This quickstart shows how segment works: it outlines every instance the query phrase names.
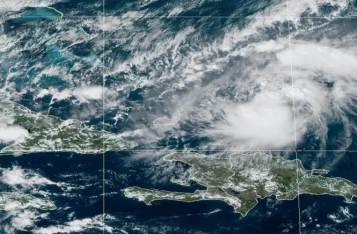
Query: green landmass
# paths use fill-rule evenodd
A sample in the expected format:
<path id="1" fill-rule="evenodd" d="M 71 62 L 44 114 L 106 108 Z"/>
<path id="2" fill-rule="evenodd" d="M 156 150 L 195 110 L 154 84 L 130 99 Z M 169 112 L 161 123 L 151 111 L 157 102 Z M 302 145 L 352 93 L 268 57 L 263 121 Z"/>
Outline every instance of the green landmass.
<path id="1" fill-rule="evenodd" d="M 6 210 L 6 211 L 10 210 L 27 209 L 25 208 L 32 209 L 48 210 L 52 210 L 56 209 L 56 207 L 53 202 L 50 201 L 46 199 L 41 199 L 28 194 L 21 193 L 17 192 L 0 192 L 0 210 Z"/>
<path id="2" fill-rule="evenodd" d="M 190 165 L 190 180 L 194 181 L 208 188 L 205 190 L 198 190 L 193 193 L 187 193 L 140 188 L 141 187 L 129 187 L 123 190 L 126 197 L 138 199 L 150 205 L 152 201 L 159 200 L 173 200 L 177 201 L 190 202 L 202 200 L 221 200 L 227 203 L 233 207 L 235 212 L 239 213 L 244 216 L 257 204 L 259 198 L 263 198 L 275 195 L 278 200 L 291 200 L 300 194 L 310 194 L 319 195 L 326 194 L 339 196 L 343 196 L 348 202 L 352 202 L 353 197 L 357 196 L 357 185 L 343 178 L 337 178 L 325 177 L 319 174 L 325 174 L 329 171 L 320 169 L 310 170 L 305 170 L 300 160 L 286 160 L 280 157 L 275 157 L 263 153 L 245 154 L 238 154 L 227 157 L 217 157 L 195 154 L 175 153 L 165 157 L 166 160 L 177 161 Z"/>
<path id="3" fill-rule="evenodd" d="M 44 152 L 63 151 L 83 153 L 97 153 L 109 150 L 120 149 L 130 149 L 136 146 L 136 143 L 123 140 L 123 139 L 115 134 L 103 131 L 95 131 L 83 126 L 81 122 L 77 120 L 63 120 L 53 116 L 40 114 L 32 111 L 23 106 L 7 100 L 4 96 L 0 95 L 0 122 L 6 123 L 6 127 L 16 126 L 25 129 L 29 134 L 16 140 L 0 150 L 0 154 L 10 154 L 36 152 Z M 104 150 L 103 147 L 103 138 L 104 140 Z"/>

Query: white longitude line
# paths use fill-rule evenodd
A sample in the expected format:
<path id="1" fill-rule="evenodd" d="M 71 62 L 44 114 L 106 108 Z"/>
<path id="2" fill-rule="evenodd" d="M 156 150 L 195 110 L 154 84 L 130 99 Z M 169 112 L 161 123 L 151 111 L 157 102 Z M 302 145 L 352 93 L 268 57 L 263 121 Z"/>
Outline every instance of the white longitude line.
<path id="1" fill-rule="evenodd" d="M 287 13 L 288 21 L 288 39 L 290 55 L 290 71 L 292 90 L 293 110 L 294 130 L 295 144 L 295 148 L 297 148 L 297 140 L 296 125 L 295 108 L 295 104 L 294 85 L 293 66 L 292 58 L 291 39 L 290 29 L 289 12 L 289 0 L 286 0 Z M 299 182 L 299 165 L 298 160 L 297 151 L 295 152 L 296 168 L 296 176 L 297 190 L 298 210 L 298 223 L 299 233 L 301 234 L 301 220 L 300 201 Z"/>
<path id="2" fill-rule="evenodd" d="M 102 161 L 103 165 L 103 170 L 102 174 L 103 178 L 102 185 L 103 201 L 102 206 L 102 210 L 103 216 L 102 214 L 103 223 L 102 232 L 105 233 L 105 151 L 106 153 L 105 148 L 106 149 L 104 140 L 105 122 L 105 112 L 104 108 L 105 102 L 104 103 L 105 93 L 105 75 L 104 71 L 105 53 L 105 34 L 104 30 L 105 24 L 105 0 L 103 0 L 103 6 L 102 27 L 102 37 L 103 43 L 102 66 L 102 117 L 103 115 L 102 120 L 103 124 L 102 133 L 103 153 Z"/>
<path id="3" fill-rule="evenodd" d="M 201 15 L 190 15 L 186 16 L 182 15 L 173 15 L 171 16 L 167 15 L 145 16 L 136 16 L 126 15 L 125 18 L 138 19 L 176 19 L 174 18 L 183 19 L 199 19 L 203 18 L 220 19 L 255 19 L 281 19 L 287 17 L 281 16 L 256 16 L 252 15 L 244 16 L 223 16 Z M 336 19 L 357 19 L 357 15 L 352 15 L 350 16 L 290 16 L 290 18 L 299 19 L 327 19 L 331 20 Z M 56 18 L 67 19 L 75 18 L 82 19 L 97 19 L 101 17 L 100 15 L 91 15 L 93 16 L 87 15 L 64 15 L 61 17 L 50 15 L 45 16 L 45 17 L 58 19 Z M 8 20 L 19 17 L 26 18 L 39 18 L 39 16 L 35 16 L 27 15 L 29 16 L 18 14 L 13 14 L 15 15 L 8 17 L 10 18 L 4 17 L 0 17 L 0 19 Z M 108 15 L 108 17 L 123 17 L 123 15 L 117 15 Z M 103 11 L 104 13 L 104 8 Z"/>
<path id="4" fill-rule="evenodd" d="M 102 73 L 103 71 L 102 80 L 102 117 L 103 124 L 102 131 L 103 160 L 103 191 L 102 189 L 103 197 L 103 233 L 105 233 L 105 149 L 106 151 L 104 138 L 105 122 L 105 111 L 104 107 L 105 89 L 104 59 L 105 53 L 105 34 L 104 30 L 105 22 L 105 0 L 103 0 L 102 33 L 103 44 L 102 65 Z M 288 28 L 289 35 L 288 38 L 290 54 L 290 65 L 291 71 L 290 71 L 292 86 L 293 112 L 294 123 L 295 143 L 295 149 L 297 146 L 297 135 L 296 131 L 295 110 L 294 83 L 292 59 L 292 55 L 290 35 L 289 9 L 287 0 L 286 2 L 287 6 Z M 184 19 L 197 18 L 228 19 L 237 18 L 251 18 L 248 16 L 232 16 L 234 17 L 226 16 L 163 16 L 147 17 L 136 17 L 144 19 L 151 18 L 158 18 L 162 19 L 169 18 L 180 18 Z M 299 219 L 299 233 L 301 233 L 301 226 L 299 188 L 299 174 L 297 156 L 297 152 L 295 152 L 297 171 L 297 187 L 298 193 L 297 197 L 298 201 Z M 353 19 L 357 16 L 335 17 L 296 17 L 292 16 L 291 18 L 304 18 L 308 19 L 312 18 L 317 19 Z M 192 152 L 199 151 L 235 151 L 239 152 L 244 151 L 289 151 L 291 150 L 208 150 L 194 150 L 193 148 Z M 304 150 L 310 152 L 342 152 L 357 152 L 354 150 Z M 98 18 L 98 16 L 65 16 L 62 18 Z M 130 151 L 141 151 L 160 150 L 159 149 L 148 149 L 138 150 L 124 149 Z M 33 152 L 34 151 L 28 150 L 19 150 L 18 152 Z M 256 17 L 259 18 L 284 18 L 282 17 Z M 72 151 L 74 149 L 68 149 L 68 151 Z M 31 16 L 22 16 L 25 17 L 33 17 Z M 67 151 L 66 150 L 58 150 L 61 151 Z M 17 152 L 17 151 L 15 150 L 11 152 Z M 180 150 L 173 150 L 176 151 L 182 151 Z M 136 18 L 135 16 L 130 18 Z M 123 151 L 122 149 L 117 151 Z M 115 15 L 112 17 L 116 17 Z"/>

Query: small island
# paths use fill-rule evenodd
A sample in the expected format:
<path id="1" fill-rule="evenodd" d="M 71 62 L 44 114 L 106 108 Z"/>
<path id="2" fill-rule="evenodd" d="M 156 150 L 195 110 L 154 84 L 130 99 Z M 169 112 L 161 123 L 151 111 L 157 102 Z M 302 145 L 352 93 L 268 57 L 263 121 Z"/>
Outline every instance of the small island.
<path id="1" fill-rule="evenodd" d="M 193 193 L 186 193 L 143 188 L 137 187 L 129 187 L 123 190 L 125 196 L 129 198 L 134 198 L 149 205 L 156 200 L 172 200 L 186 202 L 192 202 L 202 200 L 221 200 L 232 206 L 235 212 L 239 213 L 244 217 L 258 202 L 257 198 L 264 198 L 275 195 L 278 200 L 291 200 L 296 198 L 300 194 L 306 194 L 321 195 L 325 194 L 345 197 L 347 202 L 352 202 L 353 197 L 357 196 L 357 185 L 343 178 L 337 178 L 325 177 L 320 174 L 327 174 L 328 170 L 305 170 L 300 160 L 287 160 L 280 157 L 276 157 L 263 153 L 242 153 L 230 155 L 229 157 L 220 157 L 208 156 L 192 153 L 175 153 L 165 157 L 166 160 L 182 162 L 191 166 L 189 179 L 198 183 L 206 187 L 206 190 L 197 190 Z"/>

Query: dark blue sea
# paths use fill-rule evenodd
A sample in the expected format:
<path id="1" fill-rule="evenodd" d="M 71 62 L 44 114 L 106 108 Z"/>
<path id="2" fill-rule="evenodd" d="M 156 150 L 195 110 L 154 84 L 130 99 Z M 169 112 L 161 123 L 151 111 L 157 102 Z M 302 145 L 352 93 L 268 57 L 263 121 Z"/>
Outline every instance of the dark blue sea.
<path id="1" fill-rule="evenodd" d="M 291 201 L 278 201 L 274 196 L 258 200 L 258 204 L 245 217 L 233 212 L 233 208 L 221 201 L 203 201 L 188 203 L 169 201 L 156 201 L 150 206 L 124 196 L 122 190 L 130 186 L 186 192 L 193 192 L 204 187 L 192 181 L 186 186 L 171 183 L 169 179 L 178 178 L 190 168 L 178 162 L 163 162 L 162 156 L 175 150 L 203 150 L 208 154 L 231 149 L 243 149 L 247 142 L 255 146 L 263 143 L 262 149 L 273 149 L 287 159 L 295 159 L 294 147 L 304 148 L 305 152 L 296 154 L 306 169 L 329 169 L 328 177 L 341 177 L 357 184 L 357 149 L 355 79 L 354 60 L 343 61 L 347 53 L 352 59 L 357 38 L 356 1 L 230 0 L 79 0 L 27 1 L 5 0 L 5 9 L 0 2 L 0 91 L 12 101 L 25 106 L 34 112 L 56 116 L 64 120 L 77 119 L 82 121 L 82 125 L 99 131 L 103 129 L 126 140 L 136 142 L 139 146 L 131 150 L 111 151 L 101 154 L 83 154 L 67 152 L 29 153 L 18 156 L 0 155 L 0 192 L 13 192 L 30 194 L 37 198 L 52 201 L 57 208 L 53 210 L 25 207 L 0 211 L 0 233 L 58 233 L 179 234 L 297 234 L 357 234 L 357 204 L 346 203 L 343 197 L 324 195 L 318 196 L 303 194 Z M 247 113 L 258 111 L 257 121 L 245 129 L 245 125 L 223 125 L 240 116 L 226 117 L 236 111 L 234 105 L 248 106 Z M 296 75 L 297 90 L 301 91 L 295 104 L 291 97 L 291 75 Z M 294 68 L 287 60 L 287 49 L 301 48 L 301 45 L 311 45 L 306 51 L 293 50 Z M 154 121 L 161 118 L 173 119 L 178 115 L 180 121 L 162 126 L 155 125 Z M 273 119 L 258 110 L 273 108 L 277 114 Z M 103 94 L 85 92 L 88 87 L 97 87 Z M 255 97 L 263 93 L 262 103 L 255 104 Z M 218 126 L 226 126 L 224 133 L 216 135 Z M 329 50 L 333 51 L 315 58 L 315 53 Z M 326 57 L 330 54 L 338 58 L 331 63 Z M 296 107 L 297 130 L 292 119 Z M 0 140 L 0 150 L 10 144 Z M 265 124 L 269 120 L 276 124 L 287 124 L 280 126 Z M 271 94 L 280 101 L 269 100 Z M 286 144 L 274 144 L 287 139 Z M 301 135 L 297 143 L 296 131 Z M 354 68 L 345 69 L 346 64 Z M 291 16 L 286 14 L 290 7 Z M 319 59 L 324 62 L 314 64 Z"/>
<path id="2" fill-rule="evenodd" d="M 192 192 L 203 187 L 194 183 L 187 187 L 173 184 L 168 181 L 170 177 L 175 176 L 175 172 L 165 170 L 170 165 L 154 165 L 151 160 L 136 157 L 136 152 L 109 152 L 105 154 L 105 195 L 103 196 L 103 182 L 102 165 L 103 155 L 91 155 L 68 153 L 42 153 L 30 154 L 17 157 L 11 156 L 1 156 L 0 161 L 0 168 L 20 167 L 25 170 L 30 170 L 58 184 L 70 184 L 73 188 L 69 193 L 64 191 L 56 185 L 47 185 L 40 188 L 48 193 L 50 198 L 59 209 L 52 211 L 40 211 L 49 214 L 46 218 L 37 220 L 35 226 L 42 227 L 62 225 L 74 219 L 79 220 L 103 215 L 103 199 L 105 199 L 105 225 L 113 228 L 113 233 L 255 233 L 298 233 L 298 204 L 297 199 L 290 201 L 278 201 L 273 197 L 259 199 L 258 205 L 245 217 L 234 213 L 232 208 L 223 202 L 217 201 L 203 201 L 191 203 L 186 203 L 170 201 L 155 201 L 152 206 L 148 206 L 141 202 L 123 197 L 121 190 L 129 186 L 136 186 L 186 192 Z M 300 195 L 300 204 L 302 233 L 355 233 L 357 206 L 353 204 L 347 204 L 342 197 L 326 196 Z M 350 154 L 331 171 L 331 176 L 341 176 L 355 183 L 357 182 L 357 173 L 354 169 L 357 159 L 355 154 Z M 101 228 L 86 228 L 82 233 L 101 233 Z M 341 211 L 346 208 L 350 216 Z M 32 232 L 20 231 L 16 233 L 30 233 Z M 74 216 L 68 217 L 73 212 Z"/>

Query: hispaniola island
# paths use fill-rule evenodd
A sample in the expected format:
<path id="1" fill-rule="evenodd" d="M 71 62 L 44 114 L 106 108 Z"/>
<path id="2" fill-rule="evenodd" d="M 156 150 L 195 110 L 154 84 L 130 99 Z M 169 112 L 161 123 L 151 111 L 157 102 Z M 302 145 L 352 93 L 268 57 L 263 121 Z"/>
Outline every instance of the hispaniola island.
<path id="1" fill-rule="evenodd" d="M 1 0 L 0 8 L 0 234 L 183 234 L 357 234 L 357 2 L 353 0 L 67 0 Z"/>

